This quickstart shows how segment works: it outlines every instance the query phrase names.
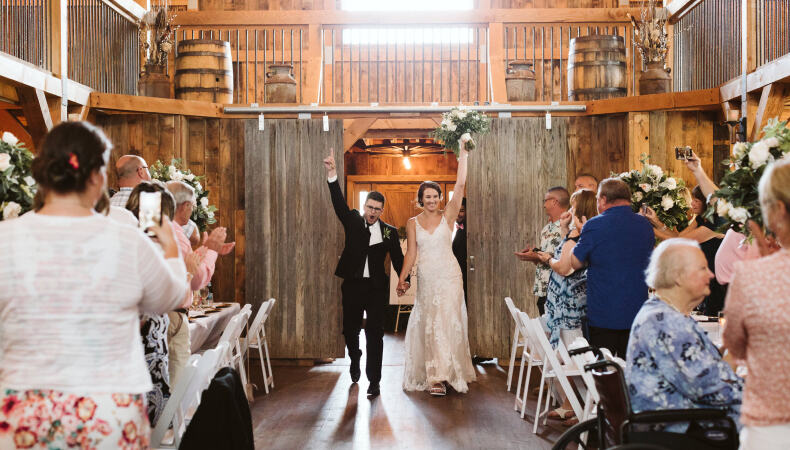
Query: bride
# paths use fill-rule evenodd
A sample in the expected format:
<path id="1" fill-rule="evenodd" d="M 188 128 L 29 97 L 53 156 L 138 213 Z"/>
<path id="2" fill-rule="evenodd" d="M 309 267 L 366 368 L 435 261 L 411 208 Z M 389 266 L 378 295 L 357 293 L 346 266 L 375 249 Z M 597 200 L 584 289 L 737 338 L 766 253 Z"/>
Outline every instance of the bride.
<path id="1" fill-rule="evenodd" d="M 398 293 L 402 294 L 408 286 L 404 281 L 419 255 L 417 270 L 418 279 L 415 303 L 406 332 L 406 351 L 403 389 L 407 391 L 428 390 L 431 395 L 441 396 L 446 394 L 446 383 L 458 392 L 464 393 L 468 391 L 467 383 L 476 380 L 468 342 L 467 314 L 464 297 L 461 270 L 451 248 L 452 230 L 464 196 L 468 152 L 464 149 L 467 139 L 463 139 L 461 145 L 454 195 L 444 211 L 438 209 L 442 198 L 441 188 L 437 183 L 426 181 L 421 184 L 418 193 L 418 201 L 424 211 L 407 222 L 408 247 L 398 286 Z"/>

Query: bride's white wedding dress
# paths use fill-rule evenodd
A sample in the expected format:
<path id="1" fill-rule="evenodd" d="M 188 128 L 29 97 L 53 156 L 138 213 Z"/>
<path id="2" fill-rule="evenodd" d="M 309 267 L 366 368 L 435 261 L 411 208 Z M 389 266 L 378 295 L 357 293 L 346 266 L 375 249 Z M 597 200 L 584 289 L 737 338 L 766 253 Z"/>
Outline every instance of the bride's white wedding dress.
<path id="1" fill-rule="evenodd" d="M 428 390 L 434 383 L 446 382 L 459 392 L 468 392 L 467 383 L 477 379 L 472 363 L 468 340 L 468 326 L 461 271 L 451 247 L 452 234 L 443 216 L 440 224 L 432 234 L 425 230 L 416 218 L 416 237 L 418 252 L 417 275 L 418 279 L 415 304 L 409 320 L 405 341 L 406 351 L 403 390 Z"/>

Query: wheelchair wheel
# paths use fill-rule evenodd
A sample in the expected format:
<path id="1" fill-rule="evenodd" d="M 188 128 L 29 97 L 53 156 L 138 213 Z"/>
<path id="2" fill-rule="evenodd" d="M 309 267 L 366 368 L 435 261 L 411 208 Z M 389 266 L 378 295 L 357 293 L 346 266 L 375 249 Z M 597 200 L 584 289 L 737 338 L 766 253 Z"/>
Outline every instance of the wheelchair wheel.
<path id="1" fill-rule="evenodd" d="M 598 422 L 597 418 L 593 418 L 575 425 L 562 434 L 551 450 L 581 449 L 585 450 L 594 449 L 599 449 L 598 438 Z M 586 439 L 582 439 L 583 433 L 586 433 Z"/>

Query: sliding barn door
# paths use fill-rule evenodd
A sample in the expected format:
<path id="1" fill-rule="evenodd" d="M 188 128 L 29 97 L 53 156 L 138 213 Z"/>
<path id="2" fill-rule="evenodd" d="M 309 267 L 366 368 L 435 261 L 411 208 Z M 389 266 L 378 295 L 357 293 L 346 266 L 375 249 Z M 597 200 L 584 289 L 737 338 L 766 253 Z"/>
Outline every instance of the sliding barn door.
<path id="1" fill-rule="evenodd" d="M 266 329 L 272 356 L 278 358 L 324 358 L 344 356 L 344 346 L 341 334 L 341 305 L 340 280 L 333 274 L 343 246 L 343 232 L 331 204 L 323 161 L 330 147 L 334 147 L 340 185 L 343 186 L 343 120 L 330 121 L 330 131 L 324 133 L 321 120 L 274 119 L 265 121 L 264 131 L 259 130 L 257 120 L 246 121 L 245 127 L 246 301 L 256 306 L 270 297 L 276 298 L 276 304 L 266 324 Z"/>
<path id="2" fill-rule="evenodd" d="M 537 315 L 536 299 L 532 293 L 535 269 L 534 264 L 519 261 L 513 253 L 528 244 L 537 247 L 540 230 L 548 222 L 543 207 L 544 194 L 551 186 L 567 186 L 566 163 L 568 119 L 553 117 L 551 130 L 546 130 L 544 118 L 527 118 L 493 119 L 490 133 L 478 138 L 479 148 L 470 155 L 467 187 L 468 265 L 468 303 L 470 339 L 473 354 L 501 358 L 509 354 L 514 327 L 513 322 L 504 302 L 506 296 L 513 298 L 515 305 L 533 317 Z"/>

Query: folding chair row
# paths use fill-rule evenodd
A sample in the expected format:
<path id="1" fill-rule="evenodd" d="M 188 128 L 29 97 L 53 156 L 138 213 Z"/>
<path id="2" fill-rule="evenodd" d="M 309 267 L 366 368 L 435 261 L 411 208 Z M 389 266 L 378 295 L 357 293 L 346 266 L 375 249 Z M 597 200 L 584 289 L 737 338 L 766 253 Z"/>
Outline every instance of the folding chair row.
<path id="1" fill-rule="evenodd" d="M 262 303 L 250 327 L 246 339 L 241 337 L 242 349 L 248 354 L 248 368 L 250 367 L 249 360 L 249 353 L 250 349 L 256 349 L 259 356 L 265 391 L 268 395 L 270 387 L 274 388 L 273 372 L 271 366 L 268 344 L 265 329 L 265 323 L 269 316 L 273 308 L 276 301 L 273 297 Z"/>

